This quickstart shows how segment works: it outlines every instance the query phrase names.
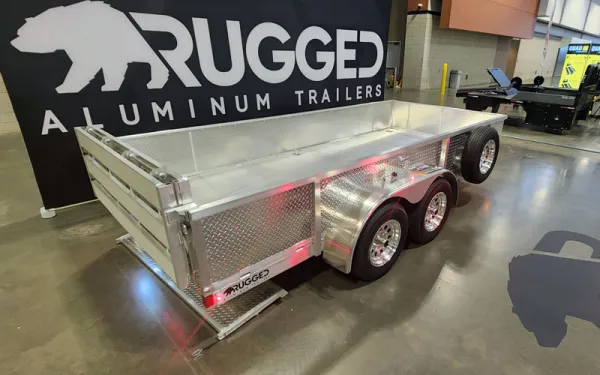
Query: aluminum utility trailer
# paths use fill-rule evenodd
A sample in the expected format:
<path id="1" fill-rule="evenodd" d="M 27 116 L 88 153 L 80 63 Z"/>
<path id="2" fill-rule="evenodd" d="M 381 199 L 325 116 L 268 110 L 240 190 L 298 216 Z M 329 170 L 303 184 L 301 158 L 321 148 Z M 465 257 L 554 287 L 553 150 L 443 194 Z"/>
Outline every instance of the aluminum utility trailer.
<path id="1" fill-rule="evenodd" d="M 364 280 L 376 280 L 388 271 L 409 239 L 421 243 L 431 241 L 441 229 L 458 194 L 458 176 L 475 183 L 485 180 L 493 168 L 499 149 L 498 133 L 506 116 L 502 115 L 395 101 L 386 101 L 334 109 L 223 124 L 165 131 L 117 138 L 96 127 L 78 128 L 76 133 L 96 196 L 129 233 L 119 240 L 194 309 L 214 328 L 217 339 L 223 338 L 286 293 L 268 279 L 312 257 L 320 256 L 336 269 Z"/>

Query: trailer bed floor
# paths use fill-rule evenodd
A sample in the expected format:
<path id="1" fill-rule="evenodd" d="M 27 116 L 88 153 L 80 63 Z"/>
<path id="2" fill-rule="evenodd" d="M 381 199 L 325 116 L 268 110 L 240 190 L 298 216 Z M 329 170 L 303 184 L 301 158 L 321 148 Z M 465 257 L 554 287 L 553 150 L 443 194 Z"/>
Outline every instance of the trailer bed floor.
<path id="1" fill-rule="evenodd" d="M 199 174 L 189 175 L 190 183 L 196 203 L 200 204 L 212 202 L 232 196 L 246 196 L 280 186 L 291 181 L 295 181 L 331 171 L 343 166 L 352 164 L 363 160 L 365 154 L 380 155 L 397 148 L 407 147 L 417 144 L 430 137 L 426 134 L 394 129 L 388 129 L 368 133 L 337 141 L 305 148 L 298 151 L 292 151 L 259 159 L 236 165 L 217 169 Z"/>

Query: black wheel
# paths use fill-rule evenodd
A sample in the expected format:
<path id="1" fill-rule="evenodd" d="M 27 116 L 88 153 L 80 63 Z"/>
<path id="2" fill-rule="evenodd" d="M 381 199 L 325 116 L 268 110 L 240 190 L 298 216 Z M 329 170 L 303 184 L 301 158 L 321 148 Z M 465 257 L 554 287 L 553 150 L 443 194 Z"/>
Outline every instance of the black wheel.
<path id="1" fill-rule="evenodd" d="M 511 86 L 516 89 L 519 90 L 520 90 L 521 86 L 523 82 L 523 80 L 519 77 L 514 77 L 511 81 Z"/>
<path id="2" fill-rule="evenodd" d="M 497 159 L 500 145 L 498 132 L 492 127 L 479 127 L 472 132 L 463 151 L 461 162 L 461 172 L 464 179 L 469 182 L 476 184 L 482 183 L 487 179 L 494 167 Z"/>
<path id="3" fill-rule="evenodd" d="M 444 179 L 439 179 L 432 184 L 423 198 L 415 208 L 410 217 L 410 226 L 409 237 L 412 242 L 419 244 L 425 244 L 433 240 L 439 233 L 442 229 L 450 212 L 452 204 L 452 187 L 448 181 Z"/>
<path id="4" fill-rule="evenodd" d="M 399 202 L 390 202 L 378 208 L 368 221 L 363 229 L 356 246 L 353 260 L 351 273 L 356 277 L 365 281 L 372 281 L 380 278 L 386 274 L 391 268 L 404 248 L 408 233 L 408 217 L 404 209 Z"/>
<path id="5" fill-rule="evenodd" d="M 498 113 L 500 107 L 500 103 L 496 104 L 493 106 L 492 107 L 492 113 Z"/>

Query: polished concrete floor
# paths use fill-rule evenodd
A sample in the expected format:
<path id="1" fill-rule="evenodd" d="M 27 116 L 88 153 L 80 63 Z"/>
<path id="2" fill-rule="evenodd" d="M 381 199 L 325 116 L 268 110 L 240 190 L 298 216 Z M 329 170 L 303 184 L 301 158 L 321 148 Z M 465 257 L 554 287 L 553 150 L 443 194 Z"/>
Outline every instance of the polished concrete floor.
<path id="1" fill-rule="evenodd" d="M 276 279 L 290 294 L 223 341 L 200 353 L 194 351 L 209 335 L 208 326 L 114 240 L 125 232 L 100 204 L 93 203 L 66 209 L 50 220 L 41 220 L 37 212 L 41 204 L 21 136 L 0 136 L 0 274 L 0 374 L 120 374 L 541 374 L 600 374 L 598 310 L 585 309 L 600 300 L 599 263 L 576 260 L 588 268 L 567 275 L 590 293 L 586 301 L 554 300 L 552 304 L 527 296 L 529 286 L 540 281 L 517 269 L 517 260 L 529 255 L 546 233 L 566 230 L 593 237 L 600 236 L 598 216 L 600 176 L 600 155 L 505 138 L 493 176 L 482 185 L 463 185 L 459 206 L 455 208 L 439 238 L 427 246 L 405 250 L 388 276 L 372 284 L 361 283 L 324 265 L 320 259 L 312 259 Z M 549 280 L 548 285 L 533 285 L 548 296 L 578 294 L 566 285 L 556 285 L 566 267 L 542 264 L 531 272 Z M 559 329 L 546 316 L 558 317 Z"/>

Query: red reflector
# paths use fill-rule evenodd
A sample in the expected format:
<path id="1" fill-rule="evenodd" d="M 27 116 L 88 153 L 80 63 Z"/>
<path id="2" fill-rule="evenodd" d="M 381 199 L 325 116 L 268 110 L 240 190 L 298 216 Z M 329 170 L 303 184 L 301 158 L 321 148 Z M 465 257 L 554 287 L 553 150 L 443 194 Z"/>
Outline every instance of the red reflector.
<path id="1" fill-rule="evenodd" d="M 202 301 L 205 307 L 208 308 L 221 304 L 224 300 L 224 295 L 220 293 L 216 293 L 211 295 L 205 296 L 202 297 Z"/>
<path id="2" fill-rule="evenodd" d="M 215 305 L 216 304 L 216 300 L 215 295 L 211 295 L 207 296 L 203 296 L 202 299 L 203 303 L 206 308 L 209 308 Z"/>

